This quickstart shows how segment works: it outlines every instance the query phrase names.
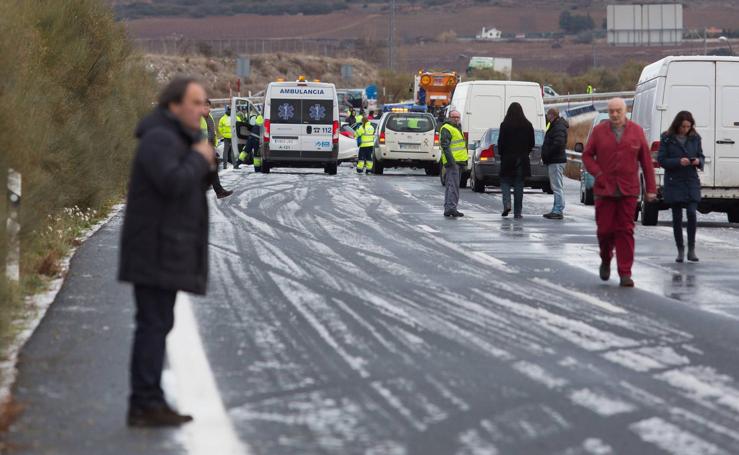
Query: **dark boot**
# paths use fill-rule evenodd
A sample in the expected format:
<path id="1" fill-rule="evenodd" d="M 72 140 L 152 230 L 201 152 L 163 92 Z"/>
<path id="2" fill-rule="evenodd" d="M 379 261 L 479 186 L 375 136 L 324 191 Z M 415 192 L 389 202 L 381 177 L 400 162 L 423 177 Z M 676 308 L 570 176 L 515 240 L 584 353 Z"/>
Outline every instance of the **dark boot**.
<path id="1" fill-rule="evenodd" d="M 621 276 L 620 279 L 620 286 L 622 287 L 626 287 L 631 288 L 635 286 L 635 284 L 633 280 L 630 276 Z"/>
<path id="2" fill-rule="evenodd" d="M 599 270 L 599 275 L 602 281 L 608 281 L 610 278 L 610 261 L 608 262 L 602 260 Z"/>
<path id="3" fill-rule="evenodd" d="M 689 245 L 688 250 L 687 259 L 692 262 L 699 262 L 699 258 L 696 256 L 695 251 L 695 245 Z"/>
<path id="4" fill-rule="evenodd" d="M 677 250 L 678 252 L 677 256 L 675 260 L 678 263 L 683 263 L 684 261 L 685 254 L 685 250 L 683 246 L 677 246 Z"/>
<path id="5" fill-rule="evenodd" d="M 451 215 L 454 217 L 463 217 L 464 215 L 464 213 L 460 212 L 456 209 L 452 211 Z"/>
<path id="6" fill-rule="evenodd" d="M 509 214 L 511 210 L 512 209 L 508 206 L 506 206 L 501 214 L 502 217 L 507 217 Z"/>
<path id="7" fill-rule="evenodd" d="M 231 190 L 223 190 L 217 193 L 216 192 L 217 199 L 221 199 L 229 196 L 233 194 L 233 191 Z"/>
<path id="8" fill-rule="evenodd" d="M 130 407 L 128 412 L 127 423 L 129 427 L 175 427 L 189 422 L 193 420 L 192 416 L 179 414 L 165 404 L 148 407 Z"/>
<path id="9" fill-rule="evenodd" d="M 447 217 L 453 217 L 454 215 L 454 211 L 450 210 L 445 210 L 444 212 L 444 216 Z"/>

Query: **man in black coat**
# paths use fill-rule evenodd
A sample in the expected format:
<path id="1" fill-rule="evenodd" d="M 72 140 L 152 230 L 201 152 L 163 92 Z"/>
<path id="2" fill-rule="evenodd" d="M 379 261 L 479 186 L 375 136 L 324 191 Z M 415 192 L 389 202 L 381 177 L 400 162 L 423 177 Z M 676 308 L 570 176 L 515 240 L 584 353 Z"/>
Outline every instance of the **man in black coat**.
<path id="1" fill-rule="evenodd" d="M 567 121 L 559 115 L 559 110 L 552 108 L 547 111 L 547 119 L 549 126 L 545 136 L 541 151 L 542 160 L 543 164 L 547 166 L 551 188 L 554 194 L 554 201 L 552 211 L 543 215 L 546 218 L 559 220 L 563 219 L 563 213 L 565 206 L 564 187 L 564 172 L 567 160 L 566 151 L 566 146 L 568 138 L 568 131 L 569 125 Z"/>
<path id="2" fill-rule="evenodd" d="M 129 402 L 128 425 L 133 426 L 175 426 L 193 420 L 190 416 L 180 415 L 166 404 L 160 383 L 168 333 L 174 325 L 174 307 L 177 291 L 181 290 L 204 295 L 207 281 L 208 209 L 205 194 L 216 166 L 214 150 L 200 131 L 200 120 L 206 101 L 205 89 L 192 79 L 176 79 L 161 92 L 157 108 L 139 123 L 136 132 L 139 143 L 132 169 L 121 242 L 119 280 L 133 283 L 136 303 L 135 330 L 130 370 L 131 392 Z"/>

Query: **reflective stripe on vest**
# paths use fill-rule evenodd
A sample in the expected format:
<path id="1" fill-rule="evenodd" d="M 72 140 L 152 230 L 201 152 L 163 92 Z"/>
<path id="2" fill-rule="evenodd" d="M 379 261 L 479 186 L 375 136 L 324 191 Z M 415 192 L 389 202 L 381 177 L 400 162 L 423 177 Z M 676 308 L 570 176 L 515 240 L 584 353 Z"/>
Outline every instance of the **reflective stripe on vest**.
<path id="1" fill-rule="evenodd" d="M 449 131 L 451 135 L 451 142 L 449 146 L 450 150 L 455 161 L 459 163 L 468 161 L 468 154 L 467 145 L 463 135 L 460 130 L 448 124 L 444 124 L 440 130 L 440 132 L 445 129 Z M 442 164 L 446 164 L 447 161 L 446 156 L 442 151 Z"/>
<path id="2" fill-rule="evenodd" d="M 374 144 L 374 133 L 375 131 L 373 126 L 369 123 L 364 126 L 360 127 L 357 131 L 357 136 L 361 138 L 360 147 L 372 147 Z"/>

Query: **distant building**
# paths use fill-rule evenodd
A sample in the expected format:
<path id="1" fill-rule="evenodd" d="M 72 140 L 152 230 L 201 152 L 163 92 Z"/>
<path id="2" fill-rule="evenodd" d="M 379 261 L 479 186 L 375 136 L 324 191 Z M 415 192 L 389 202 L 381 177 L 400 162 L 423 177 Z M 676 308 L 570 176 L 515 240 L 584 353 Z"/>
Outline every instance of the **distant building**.
<path id="1" fill-rule="evenodd" d="M 494 27 L 489 29 L 483 27 L 480 33 L 476 35 L 476 40 L 497 40 L 501 39 L 502 32 Z"/>
<path id="2" fill-rule="evenodd" d="M 683 41 L 683 5 L 679 3 L 653 4 L 607 5 L 607 39 L 609 44 L 639 46 L 676 44 Z"/>

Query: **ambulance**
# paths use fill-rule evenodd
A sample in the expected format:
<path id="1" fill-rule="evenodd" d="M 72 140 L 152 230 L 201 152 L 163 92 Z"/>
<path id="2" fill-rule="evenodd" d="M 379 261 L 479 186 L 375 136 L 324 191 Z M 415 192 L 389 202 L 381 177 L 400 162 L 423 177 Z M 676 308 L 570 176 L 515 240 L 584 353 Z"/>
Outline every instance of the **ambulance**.
<path id="1" fill-rule="evenodd" d="M 296 82 L 273 82 L 269 84 L 265 94 L 263 140 L 258 161 L 262 173 L 269 173 L 272 168 L 323 168 L 325 173 L 334 176 L 337 172 L 339 147 L 339 110 L 336 89 L 333 83 L 309 82 L 302 75 Z"/>

